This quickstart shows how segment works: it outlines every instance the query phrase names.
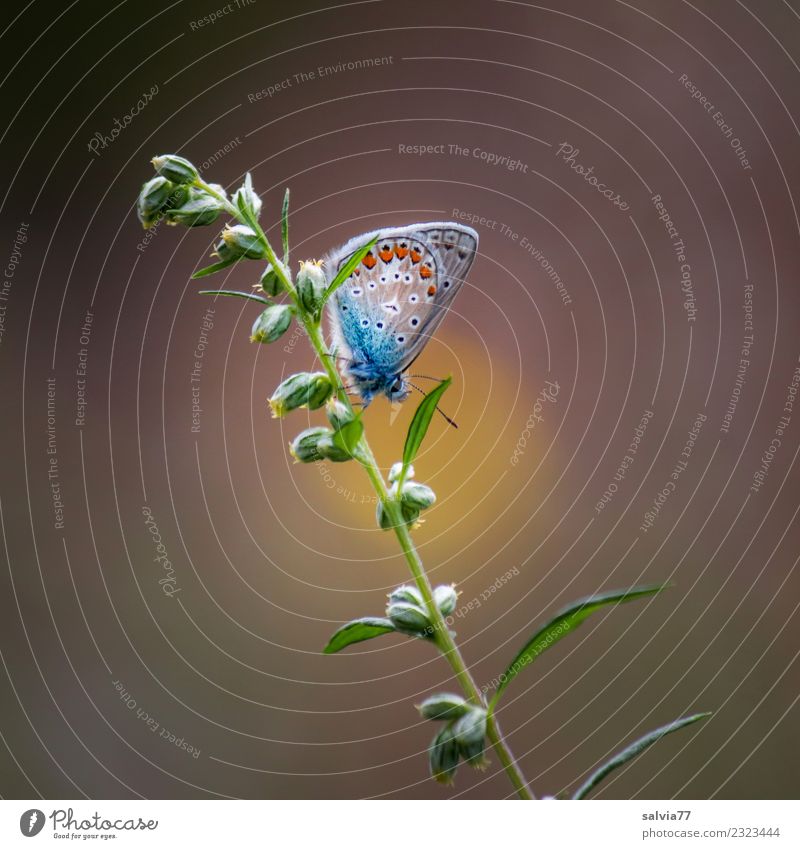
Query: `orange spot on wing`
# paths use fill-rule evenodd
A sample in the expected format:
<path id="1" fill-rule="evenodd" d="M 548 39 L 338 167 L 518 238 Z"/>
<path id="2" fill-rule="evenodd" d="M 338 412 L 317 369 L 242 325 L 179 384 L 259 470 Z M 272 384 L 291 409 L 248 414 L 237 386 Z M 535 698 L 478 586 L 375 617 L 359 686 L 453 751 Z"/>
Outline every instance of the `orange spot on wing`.
<path id="1" fill-rule="evenodd" d="M 373 254 L 371 252 L 366 254 L 362 261 L 363 265 L 369 269 L 371 269 L 376 265 L 377 261 Z"/>
<path id="2" fill-rule="evenodd" d="M 378 255 L 384 263 L 388 263 L 393 257 L 393 252 L 390 248 L 385 250 L 380 250 Z"/>
<path id="3" fill-rule="evenodd" d="M 417 263 L 422 259 L 422 254 L 418 251 L 412 248 L 410 254 L 413 263 Z"/>
<path id="4" fill-rule="evenodd" d="M 394 250 L 396 255 L 398 259 L 403 259 L 407 256 L 409 252 L 407 247 L 405 248 L 401 247 L 400 245 L 396 245 Z"/>
<path id="5" fill-rule="evenodd" d="M 423 265 L 419 272 L 420 276 L 424 279 L 430 278 L 433 273 L 431 269 L 427 265 Z"/>
<path id="6" fill-rule="evenodd" d="M 427 290 L 427 295 L 432 297 L 436 294 L 437 289 L 435 285 L 430 285 Z"/>

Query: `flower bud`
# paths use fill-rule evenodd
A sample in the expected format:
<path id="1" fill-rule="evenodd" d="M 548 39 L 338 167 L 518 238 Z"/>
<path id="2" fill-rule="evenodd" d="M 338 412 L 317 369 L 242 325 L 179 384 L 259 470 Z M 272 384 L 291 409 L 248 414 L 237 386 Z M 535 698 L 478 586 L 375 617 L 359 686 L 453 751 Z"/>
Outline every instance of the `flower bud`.
<path id="1" fill-rule="evenodd" d="M 399 479 L 403 465 L 402 462 L 395 462 L 391 468 L 388 477 L 389 483 L 394 483 Z M 415 475 L 415 471 L 413 465 L 409 465 L 405 480 L 413 479 Z"/>
<path id="2" fill-rule="evenodd" d="M 300 268 L 295 283 L 300 301 L 306 310 L 313 316 L 318 316 L 322 307 L 327 286 L 327 279 L 319 261 L 304 261 L 300 263 Z"/>
<path id="3" fill-rule="evenodd" d="M 273 305 L 266 308 L 255 321 L 252 328 L 250 342 L 271 343 L 278 339 L 288 328 L 292 319 L 292 308 L 287 305 Z"/>
<path id="4" fill-rule="evenodd" d="M 233 254 L 250 259 L 266 259 L 266 249 L 252 229 L 244 225 L 227 226 L 222 234 L 222 239 Z"/>
<path id="5" fill-rule="evenodd" d="M 260 287 L 265 293 L 271 296 L 277 296 L 283 289 L 283 285 L 276 271 L 270 263 L 260 278 Z"/>
<path id="6" fill-rule="evenodd" d="M 185 158 L 175 155 L 169 155 L 155 156 L 151 161 L 158 175 L 162 176 L 171 181 L 178 184 L 192 183 L 199 178 L 199 174 L 194 165 Z"/>
<path id="7" fill-rule="evenodd" d="M 175 188 L 173 184 L 163 177 L 158 176 L 143 184 L 137 203 L 137 215 L 144 228 L 149 229 L 161 216 Z"/>
<path id="8" fill-rule="evenodd" d="M 433 740 L 429 749 L 429 764 L 432 777 L 437 781 L 444 784 L 452 784 L 459 758 L 459 747 L 452 730 L 452 726 L 448 725 L 439 732 Z"/>
<path id="9" fill-rule="evenodd" d="M 462 696 L 446 693 L 442 693 L 428 697 L 418 707 L 423 718 L 433 720 L 452 720 L 460 718 L 470 710 L 470 706 Z"/>
<path id="10" fill-rule="evenodd" d="M 349 407 L 333 396 L 326 404 L 326 414 L 331 425 L 337 430 L 341 429 L 342 427 L 355 419 L 355 414 Z"/>
<path id="11" fill-rule="evenodd" d="M 469 764 L 478 768 L 485 768 L 488 762 L 484 754 L 486 730 L 486 712 L 483 708 L 471 707 L 468 712 L 453 724 L 453 733 L 456 739 L 461 756 Z"/>
<path id="12" fill-rule="evenodd" d="M 416 636 L 430 636 L 431 624 L 424 610 L 416 605 L 404 602 L 395 602 L 388 604 L 386 612 L 388 617 L 399 631 Z"/>
<path id="13" fill-rule="evenodd" d="M 444 617 L 452 613 L 455 608 L 457 601 L 457 593 L 452 585 L 439 585 L 434 590 L 434 600 L 438 608 Z"/>
<path id="14" fill-rule="evenodd" d="M 295 409 L 305 407 L 313 410 L 321 407 L 333 392 L 333 387 L 327 375 L 321 372 L 313 373 L 299 373 L 291 376 L 281 383 L 269 401 L 273 417 L 278 418 Z"/>
<path id="15" fill-rule="evenodd" d="M 402 585 L 391 592 L 388 596 L 390 604 L 396 602 L 402 602 L 412 604 L 424 609 L 424 601 L 422 595 L 416 587 L 409 585 Z"/>
<path id="16" fill-rule="evenodd" d="M 334 433 L 328 430 L 325 436 L 320 439 L 319 444 L 319 449 L 324 459 L 334 462 L 344 462 L 353 459 L 350 453 L 334 441 Z"/>
<path id="17" fill-rule="evenodd" d="M 169 153 L 162 156 L 154 156 L 150 161 L 152 162 L 157 174 L 161 177 L 165 177 L 175 183 L 192 183 L 200 177 L 196 169 L 188 159 L 185 159 L 181 156 L 177 156 L 173 153 Z"/>
<path id="18" fill-rule="evenodd" d="M 404 504 L 419 510 L 424 510 L 431 506 L 436 500 L 436 496 L 433 490 L 429 486 L 412 481 L 408 481 L 403 484 L 401 496 L 401 500 Z"/>
<path id="19" fill-rule="evenodd" d="M 376 519 L 380 528 L 384 530 L 390 530 L 394 528 L 395 524 L 390 514 L 386 509 L 382 501 L 378 501 L 376 512 Z M 412 529 L 414 527 L 419 517 L 420 510 L 410 505 L 400 503 L 402 522 Z"/>
<path id="20" fill-rule="evenodd" d="M 290 453 L 296 462 L 307 463 L 315 462 L 323 459 L 323 456 L 319 449 L 319 441 L 331 432 L 326 428 L 322 427 L 312 427 L 301 432 L 290 444 Z"/>
<path id="21" fill-rule="evenodd" d="M 233 195 L 232 202 L 237 208 L 241 209 L 243 205 L 252 212 L 253 216 L 257 219 L 259 218 L 262 206 L 262 202 L 259 196 L 252 188 L 252 178 L 248 171 L 244 183 Z"/>
<path id="22" fill-rule="evenodd" d="M 222 203 L 203 191 L 194 187 L 181 187 L 187 192 L 182 202 L 173 204 L 165 212 L 169 224 L 181 224 L 191 227 L 207 226 L 215 221 L 223 210 Z"/>

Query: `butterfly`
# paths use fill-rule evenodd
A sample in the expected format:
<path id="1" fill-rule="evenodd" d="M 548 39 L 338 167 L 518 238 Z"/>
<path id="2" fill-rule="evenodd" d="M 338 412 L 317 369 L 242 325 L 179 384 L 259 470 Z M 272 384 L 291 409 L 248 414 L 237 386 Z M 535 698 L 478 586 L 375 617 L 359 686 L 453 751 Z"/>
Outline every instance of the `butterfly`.
<path id="1" fill-rule="evenodd" d="M 347 362 L 344 371 L 350 388 L 359 393 L 365 408 L 375 395 L 382 392 L 393 402 L 402 402 L 409 396 L 410 387 L 405 372 L 420 354 L 442 320 L 471 267 L 477 251 L 478 235 L 472 228 L 452 222 L 432 222 L 378 230 L 355 237 L 324 258 L 324 266 L 330 282 L 353 254 L 377 236 L 377 242 L 335 293 L 329 310 L 332 334 L 337 356 Z"/>

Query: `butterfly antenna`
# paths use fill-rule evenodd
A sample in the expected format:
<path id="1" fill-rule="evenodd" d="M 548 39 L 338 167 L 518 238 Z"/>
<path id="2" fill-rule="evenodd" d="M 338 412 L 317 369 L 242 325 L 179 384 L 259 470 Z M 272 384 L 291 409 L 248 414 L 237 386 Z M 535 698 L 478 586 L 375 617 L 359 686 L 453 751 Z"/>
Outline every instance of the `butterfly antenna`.
<path id="1" fill-rule="evenodd" d="M 426 375 L 414 374 L 412 375 L 408 375 L 408 377 L 416 379 L 425 379 L 434 381 L 438 382 L 442 382 L 442 378 L 439 378 Z"/>
<path id="2" fill-rule="evenodd" d="M 345 362 L 352 362 L 352 359 L 325 352 L 322 356 L 338 360 Z"/>
<path id="3" fill-rule="evenodd" d="M 458 429 L 457 423 L 452 419 L 437 405 L 436 408 L 437 412 L 439 412 L 447 422 L 455 428 Z M 409 381 L 407 384 L 427 398 L 427 393 L 417 386 Z M 413 377 L 425 377 L 416 375 Z M 434 377 L 429 379 L 435 379 Z"/>

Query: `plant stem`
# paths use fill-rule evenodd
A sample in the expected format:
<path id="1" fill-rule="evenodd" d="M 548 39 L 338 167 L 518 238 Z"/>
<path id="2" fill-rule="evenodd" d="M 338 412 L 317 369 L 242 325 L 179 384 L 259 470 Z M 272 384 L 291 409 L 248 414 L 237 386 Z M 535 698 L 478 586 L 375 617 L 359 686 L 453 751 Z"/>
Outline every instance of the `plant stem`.
<path id="1" fill-rule="evenodd" d="M 449 664 L 466 697 L 477 706 L 486 707 L 485 701 L 472 676 L 434 599 L 432 586 L 401 513 L 400 503 L 389 494 L 379 467 L 365 436 L 362 434 L 356 450 L 357 458 L 365 470 L 391 522 L 404 556 L 425 603 L 437 646 Z M 198 179 L 195 184 L 222 202 L 231 216 L 253 229 L 265 249 L 268 260 L 295 306 L 298 317 L 321 364 L 325 370 L 341 401 L 352 409 L 340 375 L 323 337 L 320 324 L 302 308 L 288 269 L 280 262 L 256 218 L 243 213 L 202 180 Z M 487 736 L 495 749 L 503 767 L 519 798 L 529 800 L 535 798 L 501 733 L 492 710 L 487 712 L 486 726 Z"/>
<path id="2" fill-rule="evenodd" d="M 454 640 L 443 615 L 435 602 L 431 584 L 401 513 L 399 503 L 389 495 L 381 473 L 365 435 L 362 435 L 359 445 L 359 459 L 392 522 L 393 528 L 416 584 L 422 594 L 433 629 L 435 642 L 452 669 L 467 698 L 477 705 L 485 706 L 485 702 Z M 487 715 L 487 734 L 519 798 L 529 800 L 534 798 L 514 757 L 503 738 L 493 712 Z M 341 378 L 327 349 L 318 323 L 304 322 L 311 343 L 334 385 L 341 390 L 342 386 Z"/>

